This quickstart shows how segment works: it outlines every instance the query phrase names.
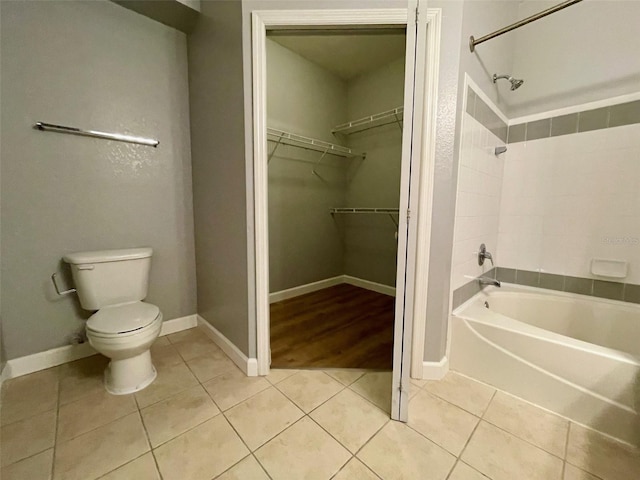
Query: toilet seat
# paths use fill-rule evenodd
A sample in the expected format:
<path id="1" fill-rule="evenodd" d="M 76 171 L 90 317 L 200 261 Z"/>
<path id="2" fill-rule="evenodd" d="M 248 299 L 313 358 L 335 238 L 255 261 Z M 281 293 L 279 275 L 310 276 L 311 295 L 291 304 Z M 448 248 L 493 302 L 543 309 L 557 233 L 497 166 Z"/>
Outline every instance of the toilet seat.
<path id="1" fill-rule="evenodd" d="M 100 310 L 90 317 L 87 321 L 86 326 L 87 332 L 95 336 L 108 337 L 120 337 L 135 334 L 152 325 L 161 315 L 159 308 L 155 305 L 139 301 L 120 305 L 107 307 Z"/>

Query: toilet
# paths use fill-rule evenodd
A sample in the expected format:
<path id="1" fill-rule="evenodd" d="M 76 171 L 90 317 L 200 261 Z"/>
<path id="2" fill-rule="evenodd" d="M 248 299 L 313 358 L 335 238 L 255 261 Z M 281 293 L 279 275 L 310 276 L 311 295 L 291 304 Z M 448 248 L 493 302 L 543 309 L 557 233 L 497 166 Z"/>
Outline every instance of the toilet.
<path id="1" fill-rule="evenodd" d="M 159 335 L 162 323 L 162 314 L 157 306 L 142 301 L 147 295 L 152 248 L 125 249 L 72 253 L 64 256 L 63 260 L 70 265 L 73 278 L 81 306 L 86 310 L 97 311 L 86 322 L 86 332 L 89 342 L 97 351 L 111 360 L 104 374 L 104 384 L 107 391 L 115 395 L 129 394 L 142 390 L 153 382 L 157 374 L 151 360 L 150 347 Z"/>

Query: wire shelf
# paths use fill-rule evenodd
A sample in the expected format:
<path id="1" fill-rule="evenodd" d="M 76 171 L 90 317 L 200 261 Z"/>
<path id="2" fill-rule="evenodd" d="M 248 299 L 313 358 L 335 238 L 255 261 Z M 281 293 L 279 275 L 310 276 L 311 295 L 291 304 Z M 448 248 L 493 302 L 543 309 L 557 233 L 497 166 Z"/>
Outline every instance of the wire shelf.
<path id="1" fill-rule="evenodd" d="M 383 126 L 396 123 L 402 128 L 403 112 L 403 107 L 394 108 L 394 109 L 372 115 L 355 120 L 336 126 L 332 131 L 333 134 L 341 134 L 348 135 Z"/>

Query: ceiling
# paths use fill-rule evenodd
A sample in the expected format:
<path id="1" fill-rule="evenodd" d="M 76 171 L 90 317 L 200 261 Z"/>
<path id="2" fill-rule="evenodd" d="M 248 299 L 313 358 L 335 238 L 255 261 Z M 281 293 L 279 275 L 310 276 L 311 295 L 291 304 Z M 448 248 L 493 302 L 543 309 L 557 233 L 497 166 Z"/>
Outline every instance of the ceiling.
<path id="1" fill-rule="evenodd" d="M 405 46 L 406 38 L 404 30 L 393 29 L 362 33 L 358 32 L 287 32 L 283 31 L 269 32 L 269 38 L 306 59 L 333 73 L 344 80 L 349 80 L 363 73 L 371 71 L 383 66 L 405 55 Z"/>

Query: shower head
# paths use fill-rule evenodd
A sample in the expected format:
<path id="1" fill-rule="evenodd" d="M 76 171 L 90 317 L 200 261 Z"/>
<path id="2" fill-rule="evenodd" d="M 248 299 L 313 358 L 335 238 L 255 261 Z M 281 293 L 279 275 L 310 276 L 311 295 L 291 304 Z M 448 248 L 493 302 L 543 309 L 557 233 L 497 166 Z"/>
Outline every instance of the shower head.
<path id="1" fill-rule="evenodd" d="M 520 79 L 516 79 L 512 77 L 513 76 L 507 74 L 503 75 L 499 75 L 495 74 L 493 76 L 493 83 L 496 83 L 498 79 L 507 79 L 511 84 L 511 88 L 510 88 L 512 91 L 518 89 L 524 82 L 524 80 Z"/>

